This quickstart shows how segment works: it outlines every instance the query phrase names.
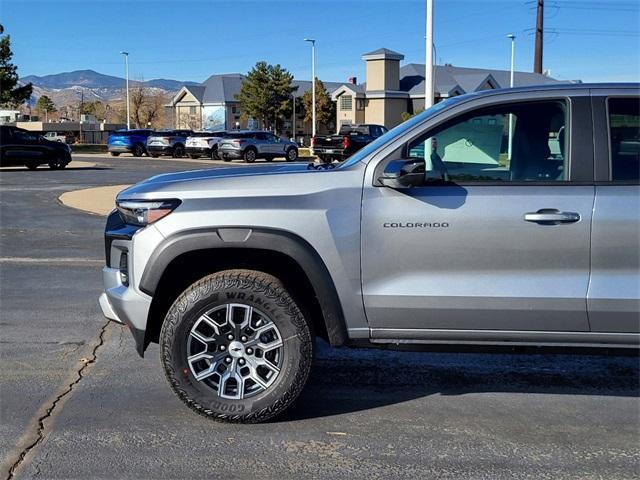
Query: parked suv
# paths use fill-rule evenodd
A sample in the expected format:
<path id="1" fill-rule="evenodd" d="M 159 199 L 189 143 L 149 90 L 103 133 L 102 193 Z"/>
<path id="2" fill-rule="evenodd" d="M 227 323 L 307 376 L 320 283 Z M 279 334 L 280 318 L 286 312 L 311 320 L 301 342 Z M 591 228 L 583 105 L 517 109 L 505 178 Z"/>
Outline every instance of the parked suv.
<path id="1" fill-rule="evenodd" d="M 186 154 L 195 159 L 204 155 L 211 158 L 213 161 L 219 159 L 218 152 L 218 144 L 223 138 L 227 136 L 227 132 L 223 131 L 217 131 L 213 132 L 209 131 L 204 131 L 200 132 L 195 132 L 186 139 Z"/>
<path id="2" fill-rule="evenodd" d="M 23 129 L 11 126 L 1 125 L 0 130 L 0 167 L 15 166 L 25 166 L 31 170 L 36 170 L 40 164 L 48 164 L 50 168 L 55 170 L 65 168 L 71 161 L 71 147 L 65 143 L 47 140 L 39 134 Z"/>
<path id="3" fill-rule="evenodd" d="M 162 155 L 168 155 L 174 158 L 182 158 L 185 154 L 185 148 L 186 140 L 189 136 L 193 135 L 193 131 L 189 130 L 160 130 L 154 132 L 148 137 L 146 146 L 147 150 L 152 157 L 156 158 Z"/>
<path id="4" fill-rule="evenodd" d="M 218 153 L 221 158 L 226 161 L 230 161 L 234 159 L 244 159 L 245 162 L 252 163 L 258 158 L 263 158 L 267 161 L 271 161 L 277 157 L 283 157 L 288 161 L 295 161 L 298 157 L 298 148 L 296 143 L 281 138 L 268 131 L 239 131 L 235 132 L 229 132 L 226 138 L 219 142 L 218 149 Z"/>
<path id="5" fill-rule="evenodd" d="M 431 345 L 508 345 L 616 347 L 638 348 L 640 341 L 640 84 L 560 84 L 480 92 L 448 99 L 388 132 L 338 166 L 303 164 L 205 170 L 156 176 L 121 192 L 106 227 L 106 266 L 103 271 L 105 290 L 99 301 L 106 317 L 129 325 L 141 356 L 150 342 L 160 342 L 160 360 L 173 391 L 191 408 L 204 415 L 230 422 L 259 422 L 284 411 L 299 394 L 308 378 L 314 352 L 314 335 L 328 340 L 332 346 L 427 347 Z"/>
<path id="6" fill-rule="evenodd" d="M 135 157 L 141 157 L 145 154 L 147 154 L 146 145 L 147 139 L 152 132 L 150 129 L 137 129 L 135 130 L 117 130 L 109 136 L 107 141 L 109 153 L 113 156 L 118 156 L 122 153 L 131 153 Z"/>

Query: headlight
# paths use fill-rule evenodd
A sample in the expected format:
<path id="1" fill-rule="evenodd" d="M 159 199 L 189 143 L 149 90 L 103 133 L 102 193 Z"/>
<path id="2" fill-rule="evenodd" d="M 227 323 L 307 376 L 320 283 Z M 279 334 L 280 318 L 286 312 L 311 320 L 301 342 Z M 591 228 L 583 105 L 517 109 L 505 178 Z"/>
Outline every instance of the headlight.
<path id="1" fill-rule="evenodd" d="M 128 224 L 141 226 L 145 226 L 153 223 L 164 217 L 170 213 L 180 205 L 181 201 L 176 199 L 169 200 L 154 200 L 150 201 L 142 200 L 121 200 L 116 202 L 117 209 L 123 221 Z"/>

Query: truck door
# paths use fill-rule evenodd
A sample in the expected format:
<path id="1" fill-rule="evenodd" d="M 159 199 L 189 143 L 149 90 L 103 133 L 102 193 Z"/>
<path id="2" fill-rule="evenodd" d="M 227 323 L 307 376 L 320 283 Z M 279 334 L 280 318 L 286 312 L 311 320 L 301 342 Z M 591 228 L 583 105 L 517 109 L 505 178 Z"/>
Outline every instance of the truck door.
<path id="1" fill-rule="evenodd" d="M 589 280 L 591 214 L 594 200 L 590 102 L 588 96 L 574 98 L 532 99 L 472 109 L 406 140 L 402 156 L 426 160 L 425 185 L 408 189 L 389 188 L 375 183 L 364 187 L 362 211 L 362 278 L 365 310 L 374 338 L 417 338 L 429 331 L 430 338 L 444 330 L 472 331 L 589 332 L 585 298 Z"/>

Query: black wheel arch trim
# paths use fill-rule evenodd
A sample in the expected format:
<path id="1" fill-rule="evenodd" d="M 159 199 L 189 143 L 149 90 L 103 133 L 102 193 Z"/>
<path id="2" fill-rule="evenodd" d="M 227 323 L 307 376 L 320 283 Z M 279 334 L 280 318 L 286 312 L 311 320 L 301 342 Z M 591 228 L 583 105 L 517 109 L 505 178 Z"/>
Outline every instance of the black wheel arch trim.
<path id="1" fill-rule="evenodd" d="M 324 262 L 318 253 L 306 240 L 292 233 L 276 229 L 245 227 L 218 227 L 214 228 L 198 229 L 184 231 L 165 238 L 152 254 L 142 275 L 139 289 L 152 297 L 165 271 L 172 261 L 183 254 L 201 250 L 222 249 L 226 248 L 268 250 L 275 251 L 290 257 L 299 265 L 311 283 L 322 313 L 330 343 L 333 347 L 347 344 L 348 337 L 343 310 L 332 278 Z M 232 230 L 249 231 L 250 233 L 243 241 L 226 241 L 218 234 L 219 230 Z"/>

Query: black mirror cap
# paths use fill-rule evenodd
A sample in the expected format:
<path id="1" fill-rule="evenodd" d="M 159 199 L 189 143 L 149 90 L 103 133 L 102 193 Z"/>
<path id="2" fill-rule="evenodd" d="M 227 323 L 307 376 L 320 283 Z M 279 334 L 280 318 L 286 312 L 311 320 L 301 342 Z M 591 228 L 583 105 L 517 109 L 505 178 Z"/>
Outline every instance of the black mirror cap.
<path id="1" fill-rule="evenodd" d="M 383 175 L 378 178 L 379 184 L 393 188 L 406 188 L 423 185 L 425 180 L 425 176 L 426 168 L 424 159 L 418 158 L 410 158 L 390 161 L 385 168 Z"/>

